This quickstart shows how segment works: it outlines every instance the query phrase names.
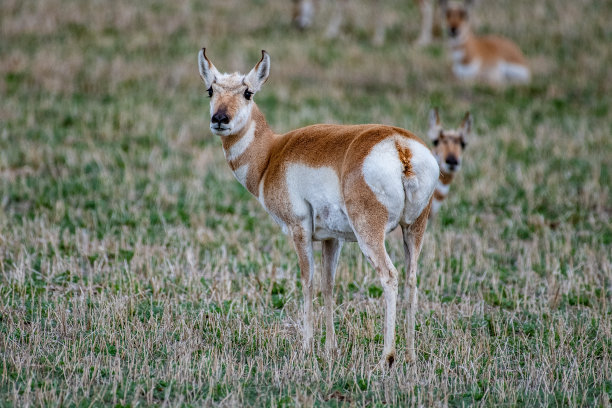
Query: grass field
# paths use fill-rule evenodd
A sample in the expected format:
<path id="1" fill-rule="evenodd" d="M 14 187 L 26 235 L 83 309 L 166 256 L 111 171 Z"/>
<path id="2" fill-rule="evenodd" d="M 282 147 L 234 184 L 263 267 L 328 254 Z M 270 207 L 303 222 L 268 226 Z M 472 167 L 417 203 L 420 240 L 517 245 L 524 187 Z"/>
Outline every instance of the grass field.
<path id="1" fill-rule="evenodd" d="M 451 78 L 449 57 L 441 41 L 421 50 L 410 47 L 419 30 L 419 13 L 413 1 L 389 0 L 384 9 L 388 39 L 383 47 L 370 46 L 369 9 L 359 2 L 351 7 L 352 19 L 336 41 L 324 39 L 325 17 L 310 31 L 301 34 L 290 26 L 291 1 L 160 1 L 1 0 L 0 11 L 0 406 L 134 406 L 138 405 L 277 406 L 611 406 L 612 393 L 612 2 L 592 0 L 484 0 L 476 10 L 477 31 L 504 34 L 517 42 L 528 56 L 535 77 L 529 86 L 503 89 L 459 84 Z M 197 72 L 197 52 L 203 45 L 219 70 L 246 72 L 258 61 L 262 47 L 272 55 L 271 79 L 255 99 L 277 133 L 312 123 L 380 123 L 398 125 L 425 137 L 428 109 L 438 105 L 444 122 L 456 127 L 466 110 L 473 112 L 476 133 L 466 149 L 464 166 L 435 222 L 429 226 L 419 264 L 419 310 L 417 314 L 417 364 L 403 364 L 405 317 L 401 304 L 397 323 L 399 363 L 387 374 L 375 368 L 382 349 L 383 289 L 355 244 L 344 245 L 337 276 L 335 317 L 340 353 L 336 360 L 325 358 L 321 295 L 314 300 L 317 319 L 315 353 L 301 351 L 300 322 L 301 293 L 296 256 L 291 244 L 251 195 L 233 177 L 223 157 L 220 141 L 209 132 L 208 99 Z M 388 250 L 403 272 L 402 244 L 391 236 Z"/>

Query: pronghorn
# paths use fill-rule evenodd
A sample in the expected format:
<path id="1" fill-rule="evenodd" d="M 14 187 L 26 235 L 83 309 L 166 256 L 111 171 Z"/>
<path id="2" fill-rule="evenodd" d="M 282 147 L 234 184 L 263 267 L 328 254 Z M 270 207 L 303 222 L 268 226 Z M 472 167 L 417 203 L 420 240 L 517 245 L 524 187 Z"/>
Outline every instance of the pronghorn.
<path id="1" fill-rule="evenodd" d="M 376 271 L 382 284 L 386 308 L 384 332 L 383 363 L 392 364 L 395 358 L 395 323 L 398 286 L 398 273 L 385 249 L 385 234 L 400 225 L 403 232 L 407 277 L 404 290 L 408 300 L 406 361 L 415 361 L 414 330 L 417 293 L 416 284 L 417 263 L 431 205 L 431 199 L 439 173 L 439 167 L 431 151 L 417 136 L 403 129 L 384 125 L 312 125 L 280 135 L 273 133 L 253 99 L 269 76 L 270 56 L 262 50 L 262 58 L 247 75 L 220 73 L 208 59 L 203 48 L 198 55 L 199 71 L 210 98 L 211 132 L 221 138 L 225 157 L 236 179 L 254 195 L 283 231 L 292 238 L 298 256 L 303 292 L 303 345 L 308 350 L 313 344 L 312 288 L 314 269 L 312 241 L 322 241 L 322 290 L 325 303 L 326 349 L 329 353 L 336 348 L 333 320 L 332 290 L 338 258 L 343 241 L 357 241 L 361 250 Z"/>
<path id="2" fill-rule="evenodd" d="M 432 209 L 430 213 L 430 218 L 434 216 L 438 211 L 442 202 L 446 197 L 448 193 L 450 184 L 461 166 L 462 156 L 463 151 L 466 145 L 466 140 L 471 136 L 472 128 L 472 116 L 468 111 L 458 129 L 445 130 L 442 126 L 437 109 L 433 108 L 429 114 L 429 124 L 428 135 L 434 146 L 433 151 L 440 169 L 440 176 L 433 195 Z"/>
<path id="3" fill-rule="evenodd" d="M 518 83 L 527 83 L 530 79 L 530 72 L 525 57 L 517 45 L 508 39 L 497 36 L 484 36 L 480 37 L 473 34 L 468 19 L 468 8 L 466 3 L 454 1 L 449 4 L 443 0 L 443 8 L 445 12 L 449 38 L 449 45 L 451 50 L 453 62 L 453 73 L 459 79 L 469 80 L 474 79 L 480 79 L 493 84 Z"/>
<path id="4" fill-rule="evenodd" d="M 421 47 L 430 43 L 433 35 L 436 35 L 440 30 L 441 25 L 440 23 L 441 19 L 439 15 L 435 10 L 435 4 L 442 0 L 415 0 L 418 4 L 421 15 L 421 27 L 419 36 L 415 43 Z M 309 28 L 314 22 L 318 0 L 293 0 L 293 21 L 295 25 L 301 29 Z M 327 26 L 326 33 L 326 37 L 330 38 L 334 38 L 338 36 L 345 17 L 348 4 L 348 0 L 334 0 L 334 10 Z M 382 45 L 384 42 L 386 28 L 382 20 L 382 0 L 367 0 L 366 3 L 372 3 L 372 15 L 375 27 L 374 34 L 372 41 L 374 45 Z"/>

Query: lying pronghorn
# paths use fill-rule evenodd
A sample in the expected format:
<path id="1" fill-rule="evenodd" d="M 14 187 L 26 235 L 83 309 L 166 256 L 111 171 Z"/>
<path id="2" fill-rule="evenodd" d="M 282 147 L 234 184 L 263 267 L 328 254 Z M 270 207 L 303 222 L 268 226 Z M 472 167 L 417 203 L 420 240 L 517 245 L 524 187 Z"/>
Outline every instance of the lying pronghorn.
<path id="1" fill-rule="evenodd" d="M 458 79 L 481 79 L 495 84 L 516 83 L 527 83 L 530 79 L 530 72 L 524 56 L 518 46 L 509 40 L 498 36 L 477 36 L 472 33 L 468 19 L 468 8 L 465 3 L 443 1 L 449 38 L 449 44 L 451 49 L 453 62 L 453 72 Z"/>
<path id="2" fill-rule="evenodd" d="M 461 165 L 462 154 L 466 144 L 466 140 L 471 136 L 472 126 L 472 117 L 468 111 L 458 129 L 444 130 L 441 124 L 437 109 L 432 109 L 429 114 L 429 126 L 428 135 L 434 144 L 433 152 L 440 168 L 440 176 L 434 192 L 430 217 L 433 217 L 438 211 L 442 202 L 446 197 L 448 193 L 450 184 Z"/>
<path id="3" fill-rule="evenodd" d="M 293 241 L 298 255 L 304 299 L 304 347 L 311 348 L 313 337 L 312 289 L 314 269 L 312 241 L 322 241 L 323 277 L 322 281 L 325 304 L 326 350 L 331 351 L 336 347 L 333 320 L 332 290 L 336 267 L 343 240 L 357 241 L 361 250 L 375 269 L 382 283 L 386 307 L 383 358 L 390 366 L 395 358 L 395 323 L 398 274 L 385 249 L 385 234 L 400 225 L 403 232 L 407 273 L 405 288 L 408 304 L 407 361 L 415 361 L 414 336 L 417 261 L 431 205 L 431 199 L 439 173 L 438 164 L 430 151 L 418 137 L 404 129 L 380 125 L 311 125 L 279 136 L 271 130 L 253 98 L 268 78 L 270 67 L 270 56 L 263 50 L 261 59 L 248 74 L 221 74 L 208 59 L 203 48 L 198 55 L 200 74 L 210 97 L 211 132 L 221 137 L 226 159 L 237 180 L 251 192 Z"/>
<path id="4" fill-rule="evenodd" d="M 432 35 L 439 31 L 440 23 L 439 13 L 435 12 L 435 3 L 441 0 L 415 0 L 418 4 L 421 14 L 421 27 L 420 34 L 416 42 L 417 45 L 428 45 L 431 41 Z M 293 21 L 301 30 L 310 27 L 314 22 L 318 0 L 293 0 Z M 334 0 L 334 10 L 331 18 L 327 26 L 326 35 L 329 38 L 337 37 L 344 20 L 348 4 L 348 0 Z M 366 3 L 371 3 L 372 11 L 372 15 L 375 27 L 374 35 L 372 41 L 376 45 L 382 45 L 384 41 L 386 29 L 382 17 L 382 0 L 367 0 Z"/>

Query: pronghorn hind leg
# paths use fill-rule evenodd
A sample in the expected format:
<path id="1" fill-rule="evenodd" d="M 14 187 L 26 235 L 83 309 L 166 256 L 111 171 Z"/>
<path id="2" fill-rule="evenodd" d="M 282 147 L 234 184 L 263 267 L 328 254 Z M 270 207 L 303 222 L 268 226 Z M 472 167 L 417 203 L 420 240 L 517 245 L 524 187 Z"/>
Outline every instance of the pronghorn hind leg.
<path id="1" fill-rule="evenodd" d="M 303 345 L 305 350 L 311 350 L 313 345 L 313 315 L 312 288 L 314 272 L 314 266 L 312 240 L 311 232 L 302 226 L 296 226 L 291 229 L 291 234 L 298 257 L 302 286 L 303 298 Z"/>
<path id="2" fill-rule="evenodd" d="M 335 303 L 333 297 L 333 291 L 336 269 L 342 245 L 341 241 L 337 239 L 330 239 L 322 242 L 322 262 L 323 266 L 322 277 L 322 288 L 325 306 L 325 317 L 326 333 L 325 348 L 327 353 L 330 354 L 337 348 L 337 343 L 334 329 L 333 316 Z"/>
<path id="3" fill-rule="evenodd" d="M 374 239 L 370 240 L 368 235 L 364 235 L 358 236 L 359 245 L 362 251 L 366 256 L 376 271 L 382 285 L 385 303 L 384 338 L 383 355 L 381 363 L 386 363 L 390 368 L 395 360 L 396 355 L 395 342 L 395 328 L 398 287 L 398 273 L 386 251 L 384 240 L 384 230 Z"/>
<path id="4" fill-rule="evenodd" d="M 416 361 L 415 342 L 415 317 L 417 305 L 417 262 L 421 249 L 424 235 L 431 206 L 431 200 L 430 203 L 414 222 L 410 225 L 406 225 L 402 224 L 402 229 L 405 255 L 406 269 L 406 277 L 404 285 L 404 296 L 407 303 L 407 327 L 406 340 L 407 344 L 406 359 L 407 363 Z"/>

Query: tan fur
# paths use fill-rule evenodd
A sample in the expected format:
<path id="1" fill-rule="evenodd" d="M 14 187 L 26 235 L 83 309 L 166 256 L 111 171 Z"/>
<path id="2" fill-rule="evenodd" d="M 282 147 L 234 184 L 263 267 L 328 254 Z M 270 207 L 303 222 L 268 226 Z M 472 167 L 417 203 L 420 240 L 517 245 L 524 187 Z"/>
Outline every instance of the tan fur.
<path id="1" fill-rule="evenodd" d="M 469 9 L 462 3 L 454 2 L 444 8 L 451 52 L 461 56 L 453 56 L 455 63 L 453 68 L 456 76 L 463 79 L 467 78 L 482 79 L 492 83 L 525 82 L 529 80 L 529 72 L 526 59 L 518 46 L 508 39 L 496 35 L 478 36 L 473 33 L 468 19 Z M 479 63 L 478 74 L 463 74 L 461 69 L 456 69 L 458 63 L 467 66 Z M 513 65 L 511 68 L 499 68 L 501 64 Z M 515 71 L 521 66 L 521 74 Z"/>
<path id="2" fill-rule="evenodd" d="M 385 249 L 385 233 L 400 223 L 404 231 L 405 246 L 410 253 L 408 268 L 412 281 L 416 283 L 416 263 L 424 231 L 423 219 L 427 218 L 438 168 L 433 157 L 420 139 L 410 132 L 401 128 L 373 124 L 361 125 L 312 125 L 277 136 L 269 127 L 263 115 L 251 98 L 267 79 L 269 72 L 269 56 L 262 50 L 262 59 L 248 75 L 220 74 L 207 58 L 203 49 L 199 54 L 200 74 L 211 93 L 211 130 L 220 136 L 228 164 L 236 176 L 292 238 L 298 255 L 304 299 L 304 347 L 312 348 L 313 339 L 312 286 L 314 267 L 312 241 L 324 240 L 324 292 L 326 308 L 327 351 L 336 345 L 331 312 L 331 296 L 335 267 L 343 240 L 357 240 L 362 251 L 376 271 L 382 283 L 386 306 L 383 357 L 384 364 L 391 365 L 395 359 L 395 323 L 398 274 Z M 328 195 L 312 190 L 308 180 L 289 178 L 295 168 L 323 172 L 330 179 L 320 180 Z M 397 174 L 397 184 L 381 184 L 391 189 L 375 193 L 368 183 L 372 182 L 377 186 L 380 168 L 391 175 Z M 409 349 L 410 359 L 414 360 L 414 308 L 412 308 Z M 398 161 L 390 167 L 380 157 L 389 157 L 396 153 Z M 331 210 L 334 218 L 327 224 L 321 222 Z M 312 199 L 317 200 L 321 213 L 314 213 Z M 292 198 L 292 194 L 305 194 L 303 201 Z M 397 197 L 404 202 L 398 207 Z M 324 235 L 316 235 L 319 227 Z M 412 141 L 424 146 L 417 148 Z M 330 168 L 336 177 L 329 176 Z M 381 145 L 384 150 L 373 150 Z M 396 173 L 400 164 L 402 173 Z"/>

